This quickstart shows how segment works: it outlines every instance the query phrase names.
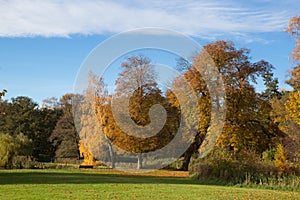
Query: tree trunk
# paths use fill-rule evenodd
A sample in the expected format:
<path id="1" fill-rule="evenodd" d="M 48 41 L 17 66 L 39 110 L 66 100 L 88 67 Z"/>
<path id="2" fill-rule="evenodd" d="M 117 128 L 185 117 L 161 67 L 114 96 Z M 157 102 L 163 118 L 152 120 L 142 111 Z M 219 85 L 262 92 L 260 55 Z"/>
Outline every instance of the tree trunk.
<path id="1" fill-rule="evenodd" d="M 181 169 L 181 170 L 186 171 L 188 171 L 188 169 L 191 157 L 193 153 L 194 152 L 189 149 L 185 152 L 184 157 L 183 163 Z"/>
<path id="2" fill-rule="evenodd" d="M 141 170 L 143 166 L 142 165 L 143 157 L 142 159 L 142 155 L 140 152 L 137 156 L 137 160 L 138 158 L 137 163 L 137 167 L 138 171 L 140 168 Z"/>
<path id="3" fill-rule="evenodd" d="M 193 154 L 197 152 L 201 145 L 203 141 L 204 136 L 201 136 L 201 133 L 200 133 L 196 134 L 196 135 L 194 139 L 194 141 L 186 151 L 184 154 L 184 158 L 183 163 L 181 169 L 181 170 L 188 171 L 190 161 Z M 207 126 L 206 129 L 207 130 L 209 126 Z"/>
<path id="4" fill-rule="evenodd" d="M 183 163 L 181 169 L 181 170 L 186 171 L 188 171 L 190 161 L 192 156 L 199 148 L 202 142 L 202 140 L 199 136 L 196 138 L 195 139 L 196 141 L 190 145 L 190 146 L 186 151 L 184 154 L 184 158 Z M 201 142 L 199 142 L 200 140 Z"/>
<path id="5" fill-rule="evenodd" d="M 107 140 L 109 152 L 111 164 L 111 168 L 114 169 L 115 167 L 115 159 L 113 149 L 111 142 L 111 141 L 106 138 Z"/>

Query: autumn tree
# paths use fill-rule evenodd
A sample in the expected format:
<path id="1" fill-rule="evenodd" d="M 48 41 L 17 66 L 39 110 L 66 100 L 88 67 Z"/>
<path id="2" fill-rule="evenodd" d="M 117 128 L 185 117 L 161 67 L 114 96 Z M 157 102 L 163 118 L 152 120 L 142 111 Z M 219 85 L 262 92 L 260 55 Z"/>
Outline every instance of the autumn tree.
<path id="1" fill-rule="evenodd" d="M 300 65 L 297 65 L 297 66 L 293 68 L 290 72 L 290 78 L 285 82 L 288 84 L 294 89 L 292 90 L 299 91 L 300 89 Z"/>
<path id="2" fill-rule="evenodd" d="M 183 163 L 181 167 L 182 170 L 187 170 L 190 162 L 191 156 L 199 150 L 199 148 L 203 141 L 209 127 L 210 122 L 211 118 L 211 97 L 205 81 L 202 75 L 198 70 L 195 65 L 190 65 L 186 62 L 181 62 L 177 64 L 180 66 L 181 70 L 185 71 L 182 76 L 177 77 L 173 82 L 172 87 L 173 89 L 167 91 L 167 97 L 170 103 L 177 108 L 178 111 L 180 111 L 182 106 L 189 107 L 190 99 L 191 94 L 188 93 L 181 79 L 182 78 L 186 80 L 191 86 L 196 96 L 196 100 L 198 104 L 196 106 L 199 112 L 200 113 L 194 113 L 194 110 L 188 110 L 187 116 L 185 116 L 183 120 L 185 125 L 190 124 L 186 131 L 183 135 L 183 140 L 187 141 L 191 144 L 185 152 L 183 156 L 184 158 Z M 182 94 L 181 99 L 183 98 L 186 105 L 180 105 L 179 99 L 177 98 L 175 94 L 170 91 L 174 90 L 176 89 L 181 91 Z M 196 132 L 195 136 L 188 134 L 191 132 Z M 191 124 L 188 122 L 196 122 L 195 124 Z M 177 115 L 181 115 L 181 112 L 178 112 Z M 196 62 L 192 63 L 196 65 Z M 201 55 L 198 56 L 201 57 Z"/>
<path id="3" fill-rule="evenodd" d="M 293 68 L 290 72 L 290 78 L 285 82 L 290 85 L 293 89 L 289 94 L 289 98 L 285 104 L 288 111 L 291 117 L 300 125 L 300 78 L 300 66 L 299 64 Z M 295 61 L 299 61 L 300 60 L 299 53 L 300 49 L 299 48 L 300 35 L 299 34 L 299 26 L 297 26 L 298 28 L 297 39 L 296 37 L 297 42 L 297 46 L 294 50 L 292 54 L 292 56 Z M 293 28 L 296 29 L 296 27 Z"/>
<path id="4" fill-rule="evenodd" d="M 300 91 L 292 91 L 289 95 L 289 99 L 287 100 L 285 104 L 286 108 L 289 113 L 290 116 L 294 119 L 296 123 L 300 125 Z"/>
<path id="5" fill-rule="evenodd" d="M 119 77 L 116 82 L 116 89 L 114 94 L 110 97 L 106 107 L 106 116 L 104 121 L 106 125 L 104 125 L 105 133 L 112 143 L 122 149 L 128 152 L 132 152 L 137 155 L 137 169 L 143 168 L 143 153 L 154 151 L 163 147 L 170 142 L 173 137 L 174 133 L 171 128 L 178 120 L 172 113 L 176 108 L 172 106 L 162 94 L 155 81 L 156 75 L 151 65 L 150 59 L 144 56 L 132 56 L 126 59 L 128 60 L 122 63 L 122 67 L 123 71 L 119 74 Z"/>
<path id="6" fill-rule="evenodd" d="M 300 56 L 299 58 L 300 44 L 300 33 L 299 35 L 300 26 L 299 15 L 291 19 L 288 24 L 287 32 L 296 40 L 296 45 L 291 55 L 293 63 L 296 63 L 296 66 L 290 70 L 289 79 L 285 82 L 292 87 L 292 91 L 284 91 L 282 97 L 278 99 L 273 99 L 272 104 L 272 115 L 276 123 L 278 123 L 280 129 L 285 135 L 282 142 L 284 149 L 286 153 L 286 158 L 290 161 L 294 162 L 298 162 L 300 153 L 299 144 L 300 146 L 300 139 L 299 135 L 300 127 L 300 91 L 299 93 L 300 85 L 300 68 L 299 64 Z"/>
<path id="7" fill-rule="evenodd" d="M 206 46 L 206 50 L 212 57 L 223 78 L 226 92 L 226 103 L 227 107 L 226 114 L 226 119 L 224 129 L 218 144 L 220 146 L 227 147 L 237 152 L 244 148 L 254 150 L 258 152 L 264 151 L 268 146 L 271 140 L 277 133 L 272 130 L 271 121 L 263 121 L 263 119 L 269 115 L 269 111 L 265 110 L 264 101 L 259 98 L 252 83 L 255 84 L 258 77 L 262 77 L 269 73 L 274 68 L 269 63 L 263 60 L 255 63 L 251 63 L 249 57 L 249 50 L 245 48 L 236 49 L 233 43 L 231 42 L 218 41 L 218 42 Z"/>
<path id="8" fill-rule="evenodd" d="M 102 111 L 104 105 L 104 101 L 106 94 L 106 92 L 102 78 L 96 76 L 90 72 L 88 75 L 88 86 L 84 93 L 84 98 L 80 105 L 74 114 L 80 116 L 80 129 L 79 133 L 80 139 L 80 145 L 79 147 L 84 154 L 84 163 L 94 164 L 95 159 L 100 159 L 106 161 L 108 156 L 107 153 L 108 149 L 107 146 L 108 144 L 102 129 L 101 124 L 100 118 L 98 118 L 98 114 Z M 114 168 L 114 158 L 110 156 L 111 162 L 111 167 Z"/>
<path id="9" fill-rule="evenodd" d="M 300 130 L 300 125 L 296 123 L 296 122 L 288 109 L 291 108 L 289 107 L 287 102 L 289 102 L 291 93 L 290 91 L 283 91 L 281 97 L 279 98 L 275 98 L 270 101 L 272 109 L 271 112 L 271 118 L 275 124 L 277 124 L 279 130 L 283 133 L 283 137 L 280 138 L 276 141 L 282 143 L 287 157 L 290 161 L 294 161 L 297 160 L 300 154 L 300 148 L 299 150 L 300 142 L 299 132 Z"/>
<path id="10" fill-rule="evenodd" d="M 299 61 L 300 59 L 300 16 L 293 16 L 295 17 L 291 18 L 288 24 L 288 28 L 286 30 L 287 34 L 288 33 L 295 39 L 296 43 L 295 47 L 291 55 L 291 57 L 293 60 L 294 61 Z"/>
<path id="11" fill-rule="evenodd" d="M 3 92 L 0 92 L 0 100 L 7 92 L 8 91 L 4 89 L 4 90 L 1 91 Z"/>
<path id="12" fill-rule="evenodd" d="M 278 168 L 279 172 L 284 172 L 286 169 L 286 157 L 283 146 L 282 144 L 278 144 L 276 148 L 276 152 L 274 158 L 275 166 Z"/>
<path id="13" fill-rule="evenodd" d="M 245 148 L 256 150 L 261 152 L 267 148 L 270 141 L 277 134 L 277 130 L 270 130 L 275 128 L 270 121 L 262 120 L 270 114 L 270 110 L 266 109 L 265 102 L 259 95 L 252 84 L 256 84 L 256 78 L 264 76 L 269 85 L 272 90 L 268 91 L 268 95 L 271 96 L 276 93 L 276 80 L 271 79 L 271 71 L 273 67 L 267 62 L 263 60 L 255 63 L 250 63 L 249 50 L 245 48 L 237 49 L 232 41 L 217 41 L 217 42 L 205 45 L 201 53 L 194 57 L 192 65 L 186 65 L 187 69 L 184 73 L 185 78 L 188 79 L 196 92 L 198 97 L 200 114 L 198 131 L 191 146 L 186 152 L 184 156 L 186 161 L 183 167 L 186 170 L 188 166 L 190 156 L 198 151 L 205 137 L 209 132 L 211 120 L 211 109 L 212 105 L 221 103 L 219 97 L 212 96 L 208 87 L 209 79 L 205 80 L 206 72 L 210 70 L 205 70 L 200 74 L 201 68 L 208 66 L 203 54 L 209 54 L 214 63 L 209 66 L 215 66 L 222 78 L 224 86 L 226 97 L 225 101 L 226 105 L 226 117 L 223 131 L 218 141 L 217 146 L 231 149 L 237 152 Z M 211 90 L 218 90 L 219 88 L 209 86 Z"/>
<path id="14" fill-rule="evenodd" d="M 296 123 L 300 124 L 300 114 L 299 116 L 300 110 L 300 67 L 299 63 L 300 59 L 300 16 L 296 16 L 289 20 L 287 31 L 291 36 L 295 38 L 296 42 L 296 45 L 290 57 L 294 60 L 293 61 L 298 63 L 290 72 L 290 78 L 285 82 L 288 84 L 294 89 L 290 92 L 289 97 L 289 98 L 286 103 L 286 108 L 288 111 L 290 115 L 296 122 Z"/>

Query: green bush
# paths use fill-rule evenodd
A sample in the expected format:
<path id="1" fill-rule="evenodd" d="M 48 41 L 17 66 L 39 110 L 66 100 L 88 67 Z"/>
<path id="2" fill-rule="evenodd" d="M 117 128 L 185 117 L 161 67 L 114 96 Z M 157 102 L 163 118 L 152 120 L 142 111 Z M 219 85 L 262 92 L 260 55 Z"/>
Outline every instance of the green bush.
<path id="1" fill-rule="evenodd" d="M 12 168 L 15 169 L 39 169 L 44 168 L 41 165 L 41 163 L 36 162 L 32 157 L 28 156 L 15 156 L 12 161 Z"/>
<path id="2" fill-rule="evenodd" d="M 178 160 L 174 162 L 173 162 L 170 164 L 164 167 L 163 169 L 170 170 L 175 170 L 173 171 L 180 170 L 181 169 L 183 161 L 182 160 Z"/>

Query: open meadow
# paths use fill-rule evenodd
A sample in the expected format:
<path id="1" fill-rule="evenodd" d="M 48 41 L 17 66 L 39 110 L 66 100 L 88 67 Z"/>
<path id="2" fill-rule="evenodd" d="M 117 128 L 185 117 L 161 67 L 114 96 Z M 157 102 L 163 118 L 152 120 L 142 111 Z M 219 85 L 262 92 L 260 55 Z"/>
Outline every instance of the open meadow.
<path id="1" fill-rule="evenodd" d="M 289 199 L 293 200 L 300 199 L 300 192 L 244 188 L 220 186 L 208 185 L 200 185 L 197 181 L 190 178 L 186 172 L 163 171 L 164 170 L 141 174 L 127 173 L 105 169 L 96 170 L 58 169 L 53 170 L 0 170 L 0 199 L 94 199 L 181 199 L 200 199 L 202 200 L 211 199 L 215 200 L 220 199 L 266 199 L 270 200 L 275 199 L 281 200 L 285 199 Z"/>

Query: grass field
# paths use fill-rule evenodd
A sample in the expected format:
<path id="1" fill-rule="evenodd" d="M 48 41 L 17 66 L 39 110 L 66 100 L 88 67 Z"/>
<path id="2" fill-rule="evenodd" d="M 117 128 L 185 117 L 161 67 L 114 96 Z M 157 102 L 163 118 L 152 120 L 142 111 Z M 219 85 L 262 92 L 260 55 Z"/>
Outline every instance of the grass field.
<path id="1" fill-rule="evenodd" d="M 158 171 L 144 174 L 138 174 L 126 173 L 110 170 L 68 170 L 63 169 L 59 170 L 0 170 L 0 199 L 79 199 L 176 199 L 182 199 L 186 200 L 193 199 L 211 199 L 215 200 L 220 199 L 224 200 L 231 199 L 265 199 L 269 200 L 276 199 L 280 200 L 291 199 L 295 200 L 300 199 L 300 192 L 294 192 L 257 189 L 217 186 L 200 185 L 196 181 L 189 178 L 185 172 Z"/>

